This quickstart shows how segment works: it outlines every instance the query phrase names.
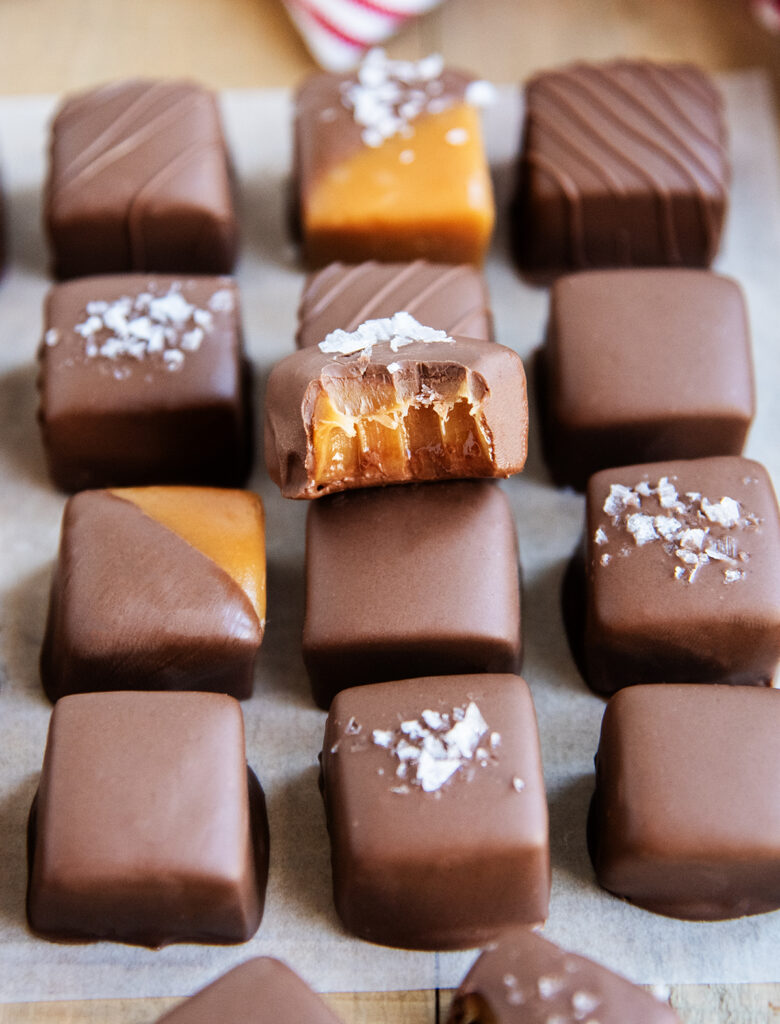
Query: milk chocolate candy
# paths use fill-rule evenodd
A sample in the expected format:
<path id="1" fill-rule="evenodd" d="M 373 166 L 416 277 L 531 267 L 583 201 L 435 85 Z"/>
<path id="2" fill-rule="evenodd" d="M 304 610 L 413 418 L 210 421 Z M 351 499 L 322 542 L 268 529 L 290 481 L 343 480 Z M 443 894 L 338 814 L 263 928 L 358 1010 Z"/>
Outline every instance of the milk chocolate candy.
<path id="1" fill-rule="evenodd" d="M 780 699 L 777 690 L 694 685 L 640 686 L 619 692 L 607 705 L 596 762 L 597 786 L 590 819 L 590 850 L 599 881 L 604 888 L 647 909 L 673 917 L 701 920 L 719 920 L 780 909 Z"/>
<path id="2" fill-rule="evenodd" d="M 780 517 L 775 496 L 765 468 L 753 461 L 729 456 L 638 465 L 600 472 L 591 478 L 587 490 L 585 668 L 587 681 L 597 692 L 610 693 L 624 686 L 642 683 L 722 683 L 765 684 L 770 682 L 780 655 Z"/>
<path id="3" fill-rule="evenodd" d="M 679 1024 L 679 1019 L 672 1009 L 647 992 L 592 960 L 567 952 L 528 929 L 515 929 L 501 938 L 480 956 L 464 979 L 455 996 L 447 1018 L 447 1024 L 597 1024 Z"/>
<path id="4" fill-rule="evenodd" d="M 136 271 L 191 273 L 230 273 L 236 259 L 237 231 L 226 150 L 215 95 L 193 82 L 128 80 L 100 87 L 65 100 L 52 125 L 49 173 L 45 193 L 45 222 L 51 248 L 54 275 L 59 278 Z"/>
<path id="5" fill-rule="evenodd" d="M 170 276 L 120 275 L 84 279 L 54 286 L 46 299 L 44 337 L 39 352 L 40 423 L 50 473 L 56 485 L 68 492 L 90 487 L 178 483 L 238 486 L 245 481 L 251 459 L 251 425 L 248 364 L 244 360 L 237 288 L 232 279 L 220 277 L 178 278 Z"/>
<path id="6" fill-rule="evenodd" d="M 534 274 L 547 275 L 574 269 L 620 266 L 709 266 L 717 252 L 726 211 L 729 176 L 723 104 L 715 85 L 694 66 L 622 60 L 601 65 L 580 64 L 540 74 L 529 82 L 526 92 L 527 111 L 514 224 L 516 249 L 523 268 Z"/>
<path id="7" fill-rule="evenodd" d="M 744 298 L 736 282 L 707 271 L 676 268 L 585 272 L 560 278 L 553 285 L 549 326 L 542 362 L 545 450 L 555 482 L 583 489 L 590 474 L 609 467 L 668 459 L 740 454 L 754 414 L 754 393 L 748 322 Z"/>
<path id="8" fill-rule="evenodd" d="M 298 190 L 298 216 L 305 260 L 313 268 L 338 260 L 356 263 L 370 259 L 401 261 L 423 258 L 448 263 L 481 263 L 488 245 L 494 222 L 493 197 L 476 104 L 486 99 L 485 83 L 472 83 L 467 75 L 444 68 L 438 55 L 415 62 L 388 60 L 380 50 L 372 50 L 353 75 L 319 73 L 306 80 L 296 96 L 294 171 Z"/>
<path id="9" fill-rule="evenodd" d="M 494 483 L 484 480 L 389 487 L 378 492 L 362 490 L 333 496 L 312 504 L 308 512 L 306 555 L 306 603 L 303 638 L 303 654 L 316 702 L 325 709 L 339 690 L 355 685 L 416 676 L 476 672 L 514 672 L 520 668 L 521 643 L 517 540 L 511 510 L 504 494 Z"/>
<path id="10" fill-rule="evenodd" d="M 517 676 L 488 674 L 434 677 L 376 684 L 345 690 L 336 697 L 328 717 L 321 762 L 323 790 L 330 836 L 335 906 L 346 929 L 361 938 L 391 946 L 434 950 L 471 947 L 489 941 L 508 926 L 539 923 L 547 916 L 550 882 L 547 812 L 534 707 L 527 685 Z"/>
<path id="11" fill-rule="evenodd" d="M 198 488 L 154 487 L 81 492 L 66 503 L 41 658 L 41 677 L 47 694 L 53 701 L 66 694 L 98 690 L 215 690 L 243 699 L 252 693 L 254 663 L 263 635 L 265 616 L 265 564 L 263 508 L 259 498 L 246 492 Z"/>
<path id="12" fill-rule="evenodd" d="M 106 939 L 156 947 L 173 942 L 231 943 L 245 941 L 257 930 L 262 914 L 267 872 L 267 826 L 262 791 L 246 765 L 241 707 L 232 698 L 218 694 L 116 692 L 67 696 L 57 703 L 52 715 L 40 783 L 31 815 L 28 917 L 33 931 L 47 938 L 81 940 Z"/>
<path id="13" fill-rule="evenodd" d="M 260 957 L 248 961 L 231 970 L 191 998 L 160 1018 L 158 1024 L 285 1024 L 340 1024 L 339 1020 L 316 994 L 286 965 L 272 957 Z"/>
<path id="14" fill-rule="evenodd" d="M 437 264 L 421 260 L 405 263 L 380 263 L 372 260 L 355 265 L 333 263 L 307 278 L 299 309 L 299 323 L 296 339 L 298 347 L 308 348 L 319 344 L 332 331 L 342 329 L 352 333 L 366 320 L 390 317 L 398 310 L 403 310 L 423 324 L 435 324 L 449 335 L 459 335 L 493 341 L 493 324 L 484 276 L 473 266 Z"/>
<path id="15" fill-rule="evenodd" d="M 269 377 L 266 396 L 265 449 L 267 471 L 287 498 L 313 498 L 350 488 L 447 478 L 506 477 L 521 470 L 526 458 L 528 418 L 525 377 L 521 360 L 512 350 L 490 342 L 456 336 L 420 324 L 404 312 L 390 318 L 368 321 L 353 332 L 335 331 L 317 346 L 296 352 L 278 363 Z"/>

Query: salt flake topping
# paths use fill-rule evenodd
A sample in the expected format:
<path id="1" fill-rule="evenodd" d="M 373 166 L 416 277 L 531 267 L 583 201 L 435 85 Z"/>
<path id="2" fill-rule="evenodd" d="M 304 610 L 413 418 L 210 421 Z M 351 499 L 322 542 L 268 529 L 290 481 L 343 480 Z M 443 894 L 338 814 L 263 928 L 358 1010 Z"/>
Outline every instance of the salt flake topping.
<path id="1" fill-rule="evenodd" d="M 446 332 L 422 325 L 407 312 L 401 311 L 390 317 L 365 321 L 353 333 L 338 329 L 330 333 L 318 346 L 323 353 L 349 356 L 359 354 L 370 357 L 374 345 L 384 342 L 389 343 L 392 351 L 396 352 L 401 348 L 416 342 L 431 343 L 435 342 L 454 343 L 454 339 L 448 336 Z M 394 363 L 390 365 L 398 368 L 400 364 Z"/>
<path id="2" fill-rule="evenodd" d="M 710 563 L 720 563 L 724 583 L 730 584 L 745 578 L 745 572 L 737 567 L 749 559 L 749 554 L 739 549 L 736 539 L 729 532 L 724 536 L 713 536 L 712 527 L 725 531 L 755 527 L 760 523 L 757 517 L 743 512 L 738 501 L 730 497 L 723 497 L 717 502 L 713 502 L 699 492 L 691 490 L 681 497 L 669 479 L 663 476 L 654 487 L 647 481 L 642 481 L 633 487 L 613 483 L 602 509 L 611 518 L 612 526 L 631 535 L 638 547 L 657 541 L 662 543 L 666 552 L 680 563 L 675 566 L 672 574 L 676 580 L 693 582 L 703 567 Z M 609 542 L 608 530 L 601 524 L 594 533 L 594 542 L 601 546 Z M 651 513 L 642 503 L 654 500 L 664 514 Z M 600 557 L 600 563 L 605 566 L 612 561 L 607 553 Z"/>
<path id="3" fill-rule="evenodd" d="M 444 85 L 441 79 L 444 68 L 443 58 L 438 54 L 432 54 L 417 61 L 391 60 L 380 47 L 369 50 L 357 70 L 357 81 L 347 81 L 342 86 L 342 102 L 352 113 L 354 120 L 362 128 L 361 137 L 365 145 L 376 148 L 395 135 L 409 137 L 415 133 L 411 122 L 424 113 L 437 113 L 452 105 L 453 99 L 443 95 Z M 464 97 L 467 103 L 476 106 L 483 106 L 493 102 L 495 91 L 489 83 L 474 81 L 467 86 Z"/>
<path id="4" fill-rule="evenodd" d="M 454 708 L 450 713 L 425 709 L 419 719 L 403 720 L 395 730 L 373 729 L 372 742 L 385 749 L 399 761 L 395 775 L 407 785 L 396 786 L 393 791 L 401 793 L 410 792 L 409 786 L 417 786 L 425 792 L 435 792 L 457 773 L 468 766 L 477 763 L 483 765 L 489 763 L 490 755 L 480 745 L 480 741 L 490 730 L 474 701 L 463 707 Z M 491 748 L 497 747 L 501 741 L 497 733 L 492 733 L 489 740 Z"/>
<path id="5" fill-rule="evenodd" d="M 234 302 L 230 289 L 221 289 L 213 293 L 208 302 L 208 309 L 200 309 L 183 297 L 181 283 L 175 281 L 165 295 L 155 295 L 151 289 L 132 296 L 123 296 L 111 302 L 97 300 L 86 303 L 84 322 L 74 325 L 74 331 L 85 340 L 84 353 L 87 359 L 101 358 L 111 360 L 129 357 L 140 362 L 158 354 L 167 370 L 177 371 L 184 365 L 186 353 L 196 352 L 213 329 L 213 313 L 232 311 Z M 47 344 L 53 344 L 49 337 L 51 330 L 46 335 Z"/>

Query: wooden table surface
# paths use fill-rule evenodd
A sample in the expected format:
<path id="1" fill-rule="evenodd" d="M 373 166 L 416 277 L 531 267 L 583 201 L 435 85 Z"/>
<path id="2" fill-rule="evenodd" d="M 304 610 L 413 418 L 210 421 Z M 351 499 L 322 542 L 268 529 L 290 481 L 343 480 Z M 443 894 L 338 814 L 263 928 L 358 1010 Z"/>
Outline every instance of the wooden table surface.
<path id="1" fill-rule="evenodd" d="M 65 92 L 126 75 L 192 76 L 216 88 L 249 88 L 292 85 L 315 67 L 277 0 L 0 0 L 0 94 Z M 691 60 L 712 71 L 763 66 L 773 79 L 776 96 L 780 99 L 780 41 L 746 16 L 742 0 L 449 0 L 444 6 L 409 26 L 387 47 L 392 56 L 416 57 L 432 51 L 442 52 L 449 63 L 463 66 L 497 82 L 517 82 L 536 69 L 580 58 L 594 59 L 627 56 Z M 780 1024 L 780 984 L 772 985 L 674 986 L 671 999 L 686 1024 Z M 0 1005 L 0 1024 L 149 1024 L 177 1001 L 169 998 Z M 414 992 L 327 996 L 346 1024 L 431 1024 L 445 1017 L 448 993 Z"/>

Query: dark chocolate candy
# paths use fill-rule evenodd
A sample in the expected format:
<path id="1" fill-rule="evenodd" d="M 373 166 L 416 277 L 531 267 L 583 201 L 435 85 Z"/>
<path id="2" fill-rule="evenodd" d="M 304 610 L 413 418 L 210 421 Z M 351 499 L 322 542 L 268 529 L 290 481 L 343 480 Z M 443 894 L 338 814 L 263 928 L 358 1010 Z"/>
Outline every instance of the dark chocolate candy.
<path id="1" fill-rule="evenodd" d="M 516 249 L 523 268 L 533 273 L 554 273 L 591 267 L 672 265 L 709 266 L 718 249 L 726 209 L 729 173 L 722 99 L 705 73 L 692 66 L 621 60 L 601 65 L 580 64 L 540 74 L 529 82 L 526 92 L 527 111 L 514 224 Z"/>
<path id="2" fill-rule="evenodd" d="M 308 512 L 306 558 L 306 606 L 303 637 L 303 654 L 317 704 L 325 709 L 339 690 L 355 685 L 416 676 L 474 672 L 514 672 L 520 668 L 521 642 L 517 541 L 511 511 L 505 495 L 494 483 L 481 480 L 390 487 L 379 491 L 359 490 L 313 502 Z"/>
<path id="3" fill-rule="evenodd" d="M 251 459 L 251 424 L 248 363 L 244 360 L 237 287 L 232 279 L 220 277 L 177 278 L 172 276 L 120 275 L 84 279 L 54 286 L 46 297 L 44 338 L 39 351 L 40 422 L 50 474 L 57 485 L 68 492 L 88 487 L 181 483 L 238 486 L 245 481 Z"/>
<path id="4" fill-rule="evenodd" d="M 254 778 L 248 782 L 241 708 L 232 698 L 219 694 L 115 692 L 103 694 L 81 694 L 62 698 L 53 711 L 39 788 L 31 817 L 30 873 L 27 910 L 32 930 L 48 938 L 86 940 L 107 939 L 156 947 L 173 942 L 245 942 L 256 930 L 261 920 L 268 865 L 267 824 L 261 789 Z"/>
<path id="5" fill-rule="evenodd" d="M 233 207 L 226 149 L 215 95 L 196 83 L 181 81 L 147 81 L 135 79 L 113 83 L 66 99 L 52 125 L 49 175 L 45 195 L 45 220 L 53 257 L 53 271 L 57 278 L 135 271 L 191 273 L 228 273 L 233 269 L 237 247 L 237 225 Z"/>
<path id="6" fill-rule="evenodd" d="M 248 961 L 232 969 L 192 997 L 159 1019 L 158 1024 L 266 1024 L 340 1024 L 339 1020 L 319 997 L 285 964 L 270 957 L 260 957 Z"/>
<path id="7" fill-rule="evenodd" d="M 679 1019 L 672 1009 L 647 992 L 596 962 L 563 950 L 529 929 L 516 929 L 503 937 L 480 956 L 460 985 L 447 1016 L 447 1024 L 619 1024 L 679 1024 Z"/>
<path id="8" fill-rule="evenodd" d="M 296 340 L 298 347 L 306 348 L 319 344 L 331 332 L 340 328 L 350 332 L 355 330 L 366 320 L 392 316 L 397 310 L 405 310 L 420 322 L 442 329 L 448 334 L 493 340 L 493 327 L 485 280 L 474 266 L 437 264 L 417 260 L 409 263 L 381 263 L 370 261 L 355 265 L 334 263 L 308 277 L 301 299 Z"/>
<path id="9" fill-rule="evenodd" d="M 748 689 L 723 686 L 639 686 L 616 694 L 605 711 L 597 757 L 597 787 L 590 818 L 590 850 L 598 878 L 603 887 L 650 910 L 674 917 L 702 920 L 719 920 L 780 909 L 780 693 L 773 689 Z"/>
<path id="10" fill-rule="evenodd" d="M 764 468 L 754 461 L 728 456 L 637 465 L 599 472 L 590 479 L 587 494 L 586 547 L 586 613 L 584 647 L 586 679 L 593 689 L 606 694 L 635 683 L 724 683 L 767 684 L 780 658 L 780 517 L 772 485 Z"/>
<path id="11" fill-rule="evenodd" d="M 555 482 L 583 489 L 591 473 L 613 466 L 669 459 L 740 454 L 754 413 L 754 393 L 748 322 L 743 293 L 734 281 L 706 271 L 675 268 L 586 272 L 557 279 L 552 289 L 550 319 L 542 366 L 546 454 Z"/>
<path id="12" fill-rule="evenodd" d="M 265 572 L 262 504 L 254 494 L 195 488 L 151 488 L 131 490 L 81 492 L 66 503 L 41 659 L 41 678 L 52 701 L 66 694 L 96 690 L 139 689 L 215 690 L 243 699 L 252 693 L 254 661 L 263 636 L 265 609 Z"/>
<path id="13" fill-rule="evenodd" d="M 266 396 L 265 453 L 268 472 L 287 498 L 313 498 L 349 488 L 446 478 L 506 477 L 523 469 L 527 447 L 527 394 L 522 362 L 514 351 L 493 343 L 461 337 L 449 338 L 398 313 L 390 320 L 369 321 L 354 332 L 312 348 L 300 350 L 279 362 L 269 377 Z"/>
<path id="14" fill-rule="evenodd" d="M 432 56 L 417 62 L 388 60 L 379 50 L 371 51 L 354 74 L 317 73 L 305 81 L 296 96 L 294 172 L 298 191 L 298 215 L 306 263 L 314 268 L 339 259 L 356 263 L 370 259 L 402 261 L 424 258 L 448 263 L 481 262 L 491 236 L 494 219 L 492 188 L 483 148 L 478 114 L 472 102 L 479 100 L 467 74 L 442 68 L 440 57 Z"/>
<path id="15" fill-rule="evenodd" d="M 323 789 L 330 836 L 335 906 L 349 932 L 374 942 L 407 948 L 452 949 L 483 944 L 511 925 L 540 923 L 547 915 L 550 883 L 547 812 L 535 714 L 529 689 L 520 677 L 509 675 L 462 675 L 389 682 L 343 690 L 335 699 L 328 718 L 321 761 Z"/>

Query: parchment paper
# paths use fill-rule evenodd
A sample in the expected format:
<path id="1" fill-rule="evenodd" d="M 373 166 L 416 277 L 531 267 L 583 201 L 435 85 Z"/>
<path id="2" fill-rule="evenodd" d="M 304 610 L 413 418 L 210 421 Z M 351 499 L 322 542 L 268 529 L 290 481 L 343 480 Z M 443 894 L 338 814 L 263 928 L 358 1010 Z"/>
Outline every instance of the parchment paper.
<path id="1" fill-rule="evenodd" d="M 271 869 L 265 918 L 254 940 L 237 947 L 178 945 L 156 952 L 115 944 L 60 945 L 35 938 L 27 931 L 24 912 L 26 873 L 25 826 L 42 759 L 50 708 L 38 681 L 37 662 L 64 498 L 46 480 L 35 420 L 34 353 L 40 334 L 41 302 L 47 285 L 45 255 L 39 229 L 46 124 L 54 105 L 49 97 L 0 100 L 0 149 L 10 216 L 11 266 L 0 286 L 0 879 L 0 1000 L 7 1001 L 188 994 L 250 955 L 273 954 L 285 959 L 318 989 L 326 991 L 417 989 L 456 985 L 476 954 L 418 954 L 375 947 L 344 935 L 335 917 L 330 892 L 329 849 L 315 775 L 325 716 L 312 705 L 300 655 L 305 504 L 282 500 L 259 464 L 250 484 L 266 501 L 269 561 L 269 619 L 253 698 L 244 704 L 249 760 L 266 788 L 271 826 Z M 550 808 L 554 885 L 547 936 L 644 982 L 780 982 L 780 913 L 715 924 L 676 922 L 633 907 L 598 889 L 585 850 L 585 818 L 593 783 L 592 765 L 604 703 L 588 692 L 572 664 L 562 631 L 558 596 L 563 569 L 581 531 L 583 499 L 551 486 L 539 456 L 535 422 L 526 472 L 504 484 L 516 516 L 524 575 L 525 666 L 539 715 Z M 748 73 L 722 79 L 729 106 L 734 166 L 733 205 L 720 269 L 739 278 L 747 290 L 754 333 L 759 412 L 747 449 L 780 480 L 780 452 L 776 416 L 780 363 L 777 323 L 780 312 L 780 177 L 769 90 L 762 76 Z M 222 97 L 227 130 L 241 185 L 244 246 L 239 272 L 248 348 L 258 370 L 258 397 L 271 364 L 290 350 L 302 277 L 286 237 L 284 212 L 289 158 L 290 97 L 284 92 L 239 92 Z M 499 340 L 527 357 L 542 338 L 548 295 L 523 285 L 507 261 L 505 234 L 500 231 L 487 269 Z M 519 131 L 520 106 L 514 89 L 506 88 L 487 116 L 487 133 L 500 206 L 505 211 Z"/>

